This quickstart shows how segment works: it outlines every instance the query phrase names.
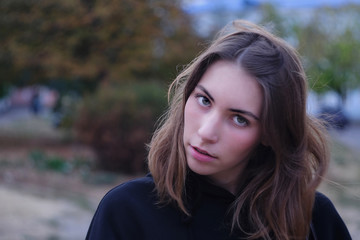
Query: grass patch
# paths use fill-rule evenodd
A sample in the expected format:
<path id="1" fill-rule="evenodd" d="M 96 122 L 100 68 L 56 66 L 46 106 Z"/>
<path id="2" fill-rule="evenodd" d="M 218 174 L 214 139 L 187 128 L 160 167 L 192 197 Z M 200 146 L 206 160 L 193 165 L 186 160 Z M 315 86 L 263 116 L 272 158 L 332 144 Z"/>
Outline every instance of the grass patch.
<path id="1" fill-rule="evenodd" d="M 75 171 L 79 171 L 83 173 L 88 172 L 91 168 L 91 161 L 81 157 L 74 157 L 70 159 L 67 159 L 59 155 L 50 155 L 40 150 L 32 150 L 29 154 L 30 161 L 35 168 L 42 171 L 47 171 L 45 170 L 53 171 L 65 174 L 68 174 Z"/>

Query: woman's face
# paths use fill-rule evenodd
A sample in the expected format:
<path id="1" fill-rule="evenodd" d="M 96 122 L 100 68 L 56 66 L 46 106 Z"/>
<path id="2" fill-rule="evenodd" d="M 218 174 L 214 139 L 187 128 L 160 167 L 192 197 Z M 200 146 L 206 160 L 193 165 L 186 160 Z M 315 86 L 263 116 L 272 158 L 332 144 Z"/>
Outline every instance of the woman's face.
<path id="1" fill-rule="evenodd" d="M 229 191 L 234 192 L 236 188 L 236 184 L 243 170 L 247 163 L 249 155 L 260 142 L 261 130 L 259 118 L 261 114 L 263 94 L 259 85 L 255 79 L 246 73 L 243 69 L 231 62 L 225 61 L 218 61 L 209 67 L 188 99 L 185 106 L 184 115 L 184 144 L 188 165 L 191 170 L 201 175 L 206 175 L 218 185 L 223 187 Z"/>

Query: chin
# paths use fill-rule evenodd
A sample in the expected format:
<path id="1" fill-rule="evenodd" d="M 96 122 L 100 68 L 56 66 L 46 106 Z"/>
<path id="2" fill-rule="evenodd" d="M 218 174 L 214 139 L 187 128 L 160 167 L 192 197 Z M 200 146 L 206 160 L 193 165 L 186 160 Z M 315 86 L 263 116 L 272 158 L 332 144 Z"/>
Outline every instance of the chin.
<path id="1" fill-rule="evenodd" d="M 209 166 L 205 166 L 205 164 L 197 161 L 198 160 L 192 159 L 187 158 L 187 165 L 190 170 L 197 174 L 202 175 L 210 175 L 211 173 L 211 169 L 210 171 Z"/>

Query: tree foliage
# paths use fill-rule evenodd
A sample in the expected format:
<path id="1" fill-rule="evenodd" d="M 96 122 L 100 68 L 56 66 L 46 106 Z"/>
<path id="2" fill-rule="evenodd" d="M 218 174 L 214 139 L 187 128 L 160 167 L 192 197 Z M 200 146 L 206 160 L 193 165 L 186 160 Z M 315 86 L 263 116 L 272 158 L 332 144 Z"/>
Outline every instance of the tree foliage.
<path id="1" fill-rule="evenodd" d="M 346 97 L 346 93 L 348 89 L 360 85 L 360 69 L 358 65 L 360 61 L 360 23 L 360 6 L 354 5 L 347 5 L 335 8 L 330 8 L 324 7 L 315 9 L 306 13 L 296 10 L 279 12 L 273 5 L 265 4 L 260 7 L 260 13 L 261 17 L 260 22 L 265 25 L 270 25 L 275 34 L 279 35 L 287 40 L 297 48 L 303 58 L 305 68 L 309 77 L 309 84 L 312 89 L 317 92 L 324 92 L 330 90 L 335 90 L 344 100 Z"/>
<path id="2" fill-rule="evenodd" d="M 180 9 L 178 1 L 162 0 L 67 0 L 60 1 L 52 0 L 1 0 L 0 5 L 0 70 L 1 82 L 14 85 L 24 85 L 38 83 L 48 83 L 50 79 L 79 81 L 81 80 L 98 81 L 104 78 L 120 81 L 124 79 L 147 79 L 151 78 L 164 79 L 174 75 L 176 64 L 184 64 L 197 53 L 197 38 L 190 25 L 190 18 Z"/>
<path id="3" fill-rule="evenodd" d="M 360 21 L 360 6 L 349 5 L 341 8 L 321 8 L 315 11 L 310 21 L 305 26 L 297 29 L 297 36 L 299 40 L 299 48 L 301 53 L 304 57 L 304 61 L 310 80 L 310 85 L 315 91 L 320 92 L 330 90 L 334 90 L 345 100 L 347 89 L 360 85 L 360 69 L 358 65 L 360 58 L 360 25 L 356 23 Z"/>
<path id="4" fill-rule="evenodd" d="M 154 130 L 155 123 L 160 115 L 164 110 L 167 102 L 165 96 L 167 91 L 157 83 L 148 81 L 143 83 L 111 84 L 103 86 L 96 93 L 86 97 L 78 109 L 79 114 L 75 122 L 75 128 L 77 136 L 85 143 L 92 147 L 97 156 L 96 161 L 97 167 L 109 171 L 119 171 L 129 173 L 138 173 L 146 170 L 146 155 L 147 151 L 144 145 L 150 141 L 151 134 Z"/>

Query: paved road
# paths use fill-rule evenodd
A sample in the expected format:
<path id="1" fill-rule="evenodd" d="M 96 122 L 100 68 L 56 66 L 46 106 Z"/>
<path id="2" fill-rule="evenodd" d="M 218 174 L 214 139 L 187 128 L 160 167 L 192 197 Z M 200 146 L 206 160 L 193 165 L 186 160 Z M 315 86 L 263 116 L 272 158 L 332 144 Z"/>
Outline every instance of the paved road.
<path id="1" fill-rule="evenodd" d="M 48 239 L 71 240 L 80 240 L 85 238 L 87 230 L 91 220 L 93 213 L 79 207 L 70 201 L 62 199 L 49 199 L 22 192 L 17 191 L 0 185 L 0 202 L 2 207 L 0 209 L 0 239 L 7 240 L 16 240 L 33 239 L 44 240 Z"/>

